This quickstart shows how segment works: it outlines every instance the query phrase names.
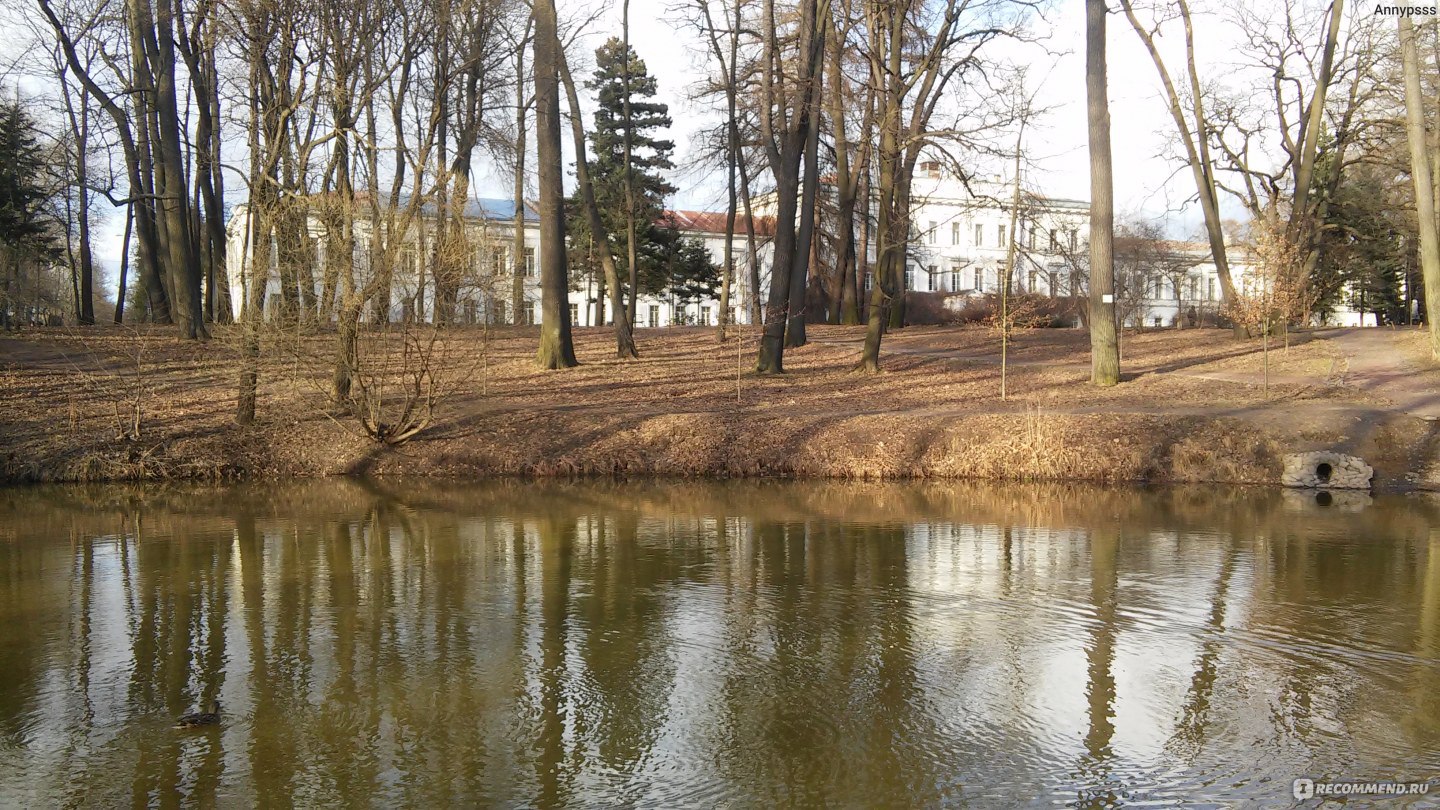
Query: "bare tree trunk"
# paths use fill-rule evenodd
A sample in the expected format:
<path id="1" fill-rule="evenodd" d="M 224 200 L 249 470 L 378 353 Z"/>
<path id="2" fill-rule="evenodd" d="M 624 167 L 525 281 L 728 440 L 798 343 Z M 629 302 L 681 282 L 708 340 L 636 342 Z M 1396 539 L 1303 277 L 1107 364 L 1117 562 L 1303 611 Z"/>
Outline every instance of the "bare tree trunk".
<path id="1" fill-rule="evenodd" d="M 901 72 L 904 24 L 904 9 L 891 6 L 881 8 L 877 19 L 884 22 L 884 30 L 875 27 L 871 35 L 872 52 L 871 80 L 881 87 L 878 121 L 880 129 L 876 158 L 879 186 L 877 221 L 877 258 L 867 316 L 867 331 L 859 366 L 864 372 L 879 372 L 881 343 L 898 296 L 904 292 L 897 285 L 903 283 L 904 246 L 909 237 L 898 214 L 903 201 L 898 179 L 902 171 L 900 133 L 903 96 Z"/>
<path id="2" fill-rule="evenodd" d="M 265 289 L 268 282 L 270 250 L 268 200 L 273 187 L 263 175 L 260 146 L 261 110 L 260 89 L 256 80 L 260 71 L 259 57 L 253 52 L 250 56 L 249 72 L 251 80 L 249 104 L 248 146 L 251 156 L 250 178 L 251 198 L 246 217 L 247 231 L 239 272 L 248 275 L 241 315 L 243 327 L 237 405 L 235 420 L 238 424 L 249 425 L 255 421 L 258 392 L 258 369 L 260 353 L 260 335 Z M 349 375 L 343 380 L 348 394 Z"/>
<path id="3" fill-rule="evenodd" d="M 1401 14 L 1398 21 L 1405 90 L 1406 124 L 1419 230 L 1420 260 L 1426 300 L 1426 322 L 1429 333 L 1433 360 L 1440 362 L 1440 235 L 1437 231 L 1436 209 L 1427 144 L 1418 55 L 1413 24 L 1407 15 Z"/>
<path id="4" fill-rule="evenodd" d="M 726 230 L 723 254 L 722 277 L 718 323 L 718 338 L 722 343 L 727 339 L 735 272 L 734 251 L 734 233 L 738 210 L 738 162 L 742 160 L 737 118 L 738 114 L 737 93 L 733 68 L 737 57 L 738 41 L 738 30 L 732 37 L 730 67 L 726 79 L 727 123 L 727 140 L 726 157 L 727 191 Z"/>
<path id="5" fill-rule="evenodd" d="M 764 96 L 761 100 L 761 130 L 775 182 L 776 210 L 771 280 L 757 362 L 758 373 L 782 373 L 786 331 L 797 250 L 796 220 L 800 180 L 799 176 L 807 138 L 806 122 L 812 106 L 806 93 L 819 61 L 816 47 L 819 38 L 816 0 L 802 0 L 800 6 L 799 75 L 787 94 L 783 85 L 782 56 L 778 42 L 774 0 L 765 0 Z M 785 100 L 798 94 L 805 99 L 799 110 L 792 109 L 786 121 Z M 782 127 L 775 127 L 777 117 Z"/>
<path id="6" fill-rule="evenodd" d="M 563 174 L 559 111 L 559 44 L 554 0 L 538 0 L 534 5 L 535 25 L 534 64 L 540 228 L 541 241 L 539 253 L 543 317 L 537 361 L 540 368 L 555 369 L 578 366 L 574 352 L 568 303 L 568 284 L 566 267 Z"/>
<path id="7" fill-rule="evenodd" d="M 215 6 L 206 6 L 205 15 L 195 21 L 193 32 L 187 31 L 183 18 L 177 16 L 178 44 L 191 80 L 197 122 L 194 149 L 196 159 L 194 169 L 196 199 L 192 201 L 192 219 L 198 224 L 193 237 L 204 283 L 206 320 L 228 322 L 230 309 L 228 282 L 225 264 L 226 257 L 223 203 L 223 186 L 218 78 L 214 55 L 214 18 Z"/>
<path id="8" fill-rule="evenodd" d="M 82 325 L 93 325 L 95 321 L 93 302 L 93 254 L 90 230 L 90 197 L 88 167 L 88 156 L 90 136 L 89 93 L 81 86 L 78 112 L 71 98 L 70 90 L 67 83 L 63 90 L 64 101 L 74 143 L 75 164 L 75 176 L 78 210 L 75 218 L 78 234 L 78 250 L 77 261 L 79 273 L 77 288 L 76 314 L 78 323 Z"/>
<path id="9" fill-rule="evenodd" d="M 525 208 L 526 112 L 529 106 L 525 97 L 524 66 L 525 39 L 530 35 L 534 17 L 527 20 L 516 54 L 515 70 L 516 82 L 516 141 L 515 148 L 514 207 L 512 226 L 512 253 L 511 324 L 519 324 L 525 296 Z"/>
<path id="10" fill-rule="evenodd" d="M 1090 329 L 1093 384 L 1112 387 L 1119 382 L 1119 356 L 1115 320 L 1113 247 L 1113 189 L 1107 81 L 1105 0 L 1086 0 L 1086 24 L 1087 44 L 1086 75 L 1091 185 L 1090 230 Z M 1015 205 L 1018 206 L 1018 181 Z"/>
<path id="11" fill-rule="evenodd" d="M 205 339 L 209 335 L 204 323 L 201 295 L 201 273 L 190 223 L 190 207 L 182 150 L 182 141 L 175 75 L 176 58 L 175 54 L 173 0 L 159 0 L 152 19 L 148 0 L 135 0 L 134 6 L 142 41 L 152 69 L 154 88 L 150 95 L 154 104 L 155 140 L 157 179 L 156 198 L 164 234 L 165 258 L 174 294 L 175 312 L 182 336 L 192 339 Z"/>
<path id="12" fill-rule="evenodd" d="M 741 4 L 738 0 L 734 3 L 735 17 L 730 33 L 728 59 L 721 45 L 718 32 L 707 0 L 698 0 L 698 6 L 704 18 L 708 42 L 720 66 L 725 91 L 727 112 L 726 133 L 726 160 L 728 200 L 726 218 L 726 231 L 723 256 L 718 338 L 723 343 L 726 339 L 735 284 L 734 234 L 739 202 L 739 190 L 737 186 L 737 173 L 742 170 L 743 159 L 738 122 L 738 88 L 737 74 Z M 752 299 L 758 294 L 758 290 L 751 290 Z M 753 233 L 750 238 L 753 245 Z"/>
<path id="13" fill-rule="evenodd" d="M 1209 154 L 1210 125 L 1205 115 L 1198 70 L 1196 65 L 1193 28 L 1187 0 L 1177 0 L 1185 32 L 1188 77 L 1190 81 L 1191 113 L 1194 118 L 1194 131 L 1186 121 L 1183 103 L 1152 35 L 1136 16 L 1131 0 L 1120 0 L 1128 21 L 1146 47 L 1162 81 L 1171 115 L 1177 127 L 1196 186 L 1204 218 L 1207 237 L 1221 287 L 1223 309 L 1231 307 L 1235 301 L 1235 291 L 1230 271 L 1218 201 L 1214 167 Z M 1244 336 L 1244 327 L 1237 323 L 1235 329 L 1237 337 Z"/>
<path id="14" fill-rule="evenodd" d="M 816 223 L 816 207 L 819 184 L 818 150 L 823 69 L 819 70 L 820 60 L 815 59 L 815 69 L 809 72 L 807 85 L 803 85 L 805 91 L 803 176 L 799 202 L 799 220 L 790 288 L 789 315 L 786 328 L 786 347 L 802 347 L 807 342 L 805 324 L 808 294 L 808 282 L 814 251 Z M 816 20 L 813 35 L 816 41 L 810 44 L 810 51 L 823 54 L 825 33 L 829 26 L 828 17 L 824 20 Z"/>
<path id="15" fill-rule="evenodd" d="M 859 232 L 856 248 L 855 277 L 853 282 L 854 308 L 854 321 L 849 321 L 842 312 L 842 322 L 860 324 L 865 314 L 862 307 L 864 300 L 862 292 L 864 280 L 871 272 L 869 258 L 871 240 L 871 168 L 868 161 L 860 174 L 857 196 L 858 200 Z"/>
<path id="16" fill-rule="evenodd" d="M 895 230 L 894 243 L 897 254 L 889 269 L 892 274 L 892 297 L 890 301 L 889 328 L 899 329 L 905 326 L 907 296 L 909 284 L 908 279 L 911 221 L 910 170 L 902 167 L 896 179 L 895 205 L 892 226 Z"/>
<path id="17" fill-rule="evenodd" d="M 737 166 L 740 179 L 740 196 L 746 224 L 746 256 L 748 275 L 750 320 L 753 325 L 763 324 L 763 308 L 761 302 L 761 281 L 756 230 L 758 226 L 753 210 L 750 192 L 750 180 L 749 173 L 742 151 Z"/>
<path id="18" fill-rule="evenodd" d="M 638 284 L 637 225 L 635 217 L 636 204 L 633 183 L 633 121 L 631 101 L 632 88 L 630 69 L 629 21 L 629 0 L 622 0 L 622 42 L 623 64 L 622 73 L 624 88 L 622 99 L 623 133 L 623 187 L 627 243 L 627 254 L 629 278 L 628 318 L 631 323 L 635 321 L 638 303 Z"/>
<path id="19" fill-rule="evenodd" d="M 621 293 L 617 267 L 611 250 L 609 235 L 597 205 L 587 160 L 582 113 L 576 89 L 565 56 L 562 52 L 559 57 L 562 80 L 571 113 L 570 117 L 573 141 L 577 157 L 576 161 L 577 177 L 592 238 L 599 247 L 598 252 L 604 275 L 604 286 L 608 292 L 613 313 L 617 358 L 632 359 L 638 357 L 628 313 Z M 597 296 L 597 312 L 604 309 L 599 303 L 601 296 Z M 603 317 L 597 317 L 597 325 L 604 325 Z"/>
<path id="20" fill-rule="evenodd" d="M 125 211 L 125 224 L 123 233 L 116 305 L 114 320 L 115 326 L 123 323 L 127 286 L 132 234 L 134 219 L 133 205 L 127 205 Z"/>

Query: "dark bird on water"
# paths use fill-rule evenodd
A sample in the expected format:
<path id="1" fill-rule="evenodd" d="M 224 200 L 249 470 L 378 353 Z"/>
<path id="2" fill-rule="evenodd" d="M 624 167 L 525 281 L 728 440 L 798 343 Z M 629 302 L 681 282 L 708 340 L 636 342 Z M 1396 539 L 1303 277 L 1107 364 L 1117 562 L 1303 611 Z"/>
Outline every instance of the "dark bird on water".
<path id="1" fill-rule="evenodd" d="M 221 706 L 219 700 L 212 700 L 211 705 L 211 711 L 190 713 L 182 716 L 178 719 L 174 727 L 178 729 L 189 729 L 218 724 L 221 718 Z"/>

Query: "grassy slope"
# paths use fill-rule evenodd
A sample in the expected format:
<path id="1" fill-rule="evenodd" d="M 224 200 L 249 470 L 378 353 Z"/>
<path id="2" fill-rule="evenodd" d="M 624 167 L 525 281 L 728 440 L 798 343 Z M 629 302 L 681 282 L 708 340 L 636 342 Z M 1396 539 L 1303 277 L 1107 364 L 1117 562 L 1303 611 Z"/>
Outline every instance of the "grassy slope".
<path id="1" fill-rule="evenodd" d="M 1330 384 L 1342 378 L 1346 359 L 1323 336 L 1297 335 L 1289 351 L 1271 351 L 1269 396 L 1261 391 L 1259 342 L 1237 343 L 1218 330 L 1162 331 L 1124 337 L 1124 383 L 1110 390 L 1089 386 L 1086 334 L 1062 329 L 1022 334 L 1009 358 L 1007 402 L 999 400 L 999 351 L 994 334 L 983 329 L 911 328 L 888 338 L 884 374 L 853 374 L 860 332 L 840 327 L 813 327 L 811 345 L 788 353 L 786 376 L 753 376 L 754 335 L 718 345 L 712 329 L 640 331 L 641 361 L 624 363 L 609 358 L 613 340 L 605 330 L 578 330 L 579 369 L 544 373 L 532 367 L 536 329 L 458 330 L 444 348 L 448 392 L 431 429 L 399 449 L 382 448 L 361 437 L 350 420 L 334 416 L 325 399 L 332 335 L 267 338 L 258 426 L 242 429 L 232 425 L 238 352 L 230 332 L 205 345 L 184 345 L 160 331 L 30 332 L 0 343 L 0 481 L 301 476 L 348 473 L 480 476 L 500 474 L 773 475 L 846 478 L 959 477 L 1107 480 L 1274 482 L 1282 452 L 1332 446 L 1366 455 L 1385 477 L 1398 481 L 1429 458 L 1428 424 L 1392 413 L 1360 391 Z M 117 412 L 128 419 L 138 396 L 143 419 L 138 441 L 117 440 Z"/>

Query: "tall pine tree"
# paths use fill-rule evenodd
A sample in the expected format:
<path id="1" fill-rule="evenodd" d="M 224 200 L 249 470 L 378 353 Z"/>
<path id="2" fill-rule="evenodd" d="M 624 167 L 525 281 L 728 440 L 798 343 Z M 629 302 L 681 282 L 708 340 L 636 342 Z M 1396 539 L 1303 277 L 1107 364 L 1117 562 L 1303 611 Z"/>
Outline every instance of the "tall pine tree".
<path id="1" fill-rule="evenodd" d="M 16 100 L 8 103 L 0 102 L 0 255 L 0 327 L 9 328 L 21 302 L 15 300 L 23 269 L 29 264 L 52 261 L 59 256 L 55 235 L 56 224 L 47 207 L 53 193 L 44 180 L 52 175 L 37 138 L 38 128 Z"/>
<path id="2" fill-rule="evenodd" d="M 611 38 L 596 51 L 596 70 L 584 86 L 596 94 L 597 107 L 588 143 L 594 155 L 589 165 L 597 204 L 610 237 L 609 249 L 619 268 L 631 268 L 629 231 L 633 222 L 635 282 L 641 292 L 655 294 L 663 292 L 669 280 L 665 259 L 675 238 L 663 222 L 666 198 L 676 190 L 662 174 L 673 167 L 674 142 L 660 136 L 672 124 L 667 105 L 653 100 L 657 93 L 657 82 L 633 48 L 627 51 L 619 38 Z M 596 244 L 577 196 L 567 208 L 572 266 L 582 275 L 603 281 L 595 251 L 605 248 Z M 626 193 L 626 98 L 629 102 L 629 159 L 630 203 Z M 635 289 L 626 291 L 633 300 Z"/>

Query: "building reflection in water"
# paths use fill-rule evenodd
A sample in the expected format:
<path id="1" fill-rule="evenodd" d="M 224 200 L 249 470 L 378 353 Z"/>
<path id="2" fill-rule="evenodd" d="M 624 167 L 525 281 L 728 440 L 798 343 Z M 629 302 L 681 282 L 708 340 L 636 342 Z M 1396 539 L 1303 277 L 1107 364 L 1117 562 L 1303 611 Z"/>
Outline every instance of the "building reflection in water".
<path id="1" fill-rule="evenodd" d="M 1326 508 L 1292 494 L 1226 490 L 1149 492 L 1048 486 L 767 484 L 486 484 L 327 481 L 286 489 L 49 488 L 0 492 L 0 804 L 332 803 L 573 805 L 601 800 L 637 805 L 1024 802 L 1111 806 L 1134 801 L 1283 799 L 1295 775 L 1424 778 L 1440 761 L 1440 523 L 1429 500 L 1396 498 Z M 223 703 L 226 722 L 211 731 L 177 733 L 171 719 L 215 698 Z"/>

